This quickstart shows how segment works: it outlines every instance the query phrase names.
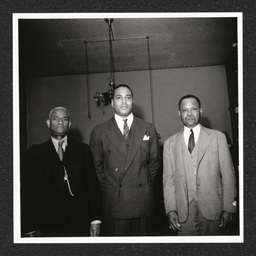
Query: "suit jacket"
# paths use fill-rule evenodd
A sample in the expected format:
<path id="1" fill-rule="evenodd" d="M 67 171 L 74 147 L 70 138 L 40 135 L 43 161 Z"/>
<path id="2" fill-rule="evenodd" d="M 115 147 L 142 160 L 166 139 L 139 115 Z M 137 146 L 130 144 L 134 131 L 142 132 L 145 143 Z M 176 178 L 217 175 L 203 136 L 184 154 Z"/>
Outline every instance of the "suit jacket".
<path id="1" fill-rule="evenodd" d="M 196 183 L 197 189 L 197 199 L 202 213 L 205 218 L 209 220 L 219 220 L 222 211 L 235 212 L 236 208 L 235 198 L 237 197 L 235 182 L 235 173 L 231 157 L 225 135 L 221 132 L 211 129 L 206 128 L 202 126 L 199 137 L 199 147 L 197 167 L 197 179 Z M 164 166 L 163 175 L 163 185 L 166 214 L 171 211 L 176 211 L 178 214 L 180 222 L 185 222 L 188 216 L 188 192 L 185 168 L 183 160 L 182 143 L 184 139 L 183 130 L 168 138 L 164 143 L 164 147 L 163 162 Z"/>
<path id="2" fill-rule="evenodd" d="M 160 167 L 160 152 L 157 134 L 153 125 L 142 120 L 134 116 L 134 120 L 130 129 L 130 147 L 128 152 L 127 150 L 123 136 L 116 123 L 114 117 L 104 123 L 97 126 L 93 129 L 90 139 L 90 144 L 98 177 L 103 194 L 103 216 L 118 219 L 126 219 L 137 218 L 151 215 L 154 209 L 153 186 L 153 181 Z"/>
<path id="3" fill-rule="evenodd" d="M 61 162 L 52 142 L 51 139 L 42 144 L 31 147 L 28 151 L 25 165 L 22 170 L 21 177 L 22 233 L 30 232 L 35 230 L 43 232 L 43 236 L 60 236 L 89 235 L 89 227 L 92 220 L 100 219 L 100 191 L 91 153 L 88 145 L 80 143 L 68 136 L 68 145 L 65 151 L 63 161 Z M 67 181 L 64 180 L 64 166 L 65 166 L 68 176 L 70 190 Z"/>

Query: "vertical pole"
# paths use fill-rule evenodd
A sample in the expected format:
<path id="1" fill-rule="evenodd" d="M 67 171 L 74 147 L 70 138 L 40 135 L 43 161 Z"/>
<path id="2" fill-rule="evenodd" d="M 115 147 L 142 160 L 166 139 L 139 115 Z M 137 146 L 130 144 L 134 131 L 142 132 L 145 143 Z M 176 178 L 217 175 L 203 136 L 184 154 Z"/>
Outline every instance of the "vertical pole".
<path id="1" fill-rule="evenodd" d="M 115 85 L 114 69 L 114 64 L 113 49 L 112 40 L 114 40 L 114 38 L 111 23 L 112 25 L 113 19 L 108 19 L 107 22 L 108 20 L 109 32 L 109 41 L 110 57 L 110 68 L 111 76 L 111 80 Z"/>
<path id="2" fill-rule="evenodd" d="M 147 35 L 146 39 L 147 37 L 147 43 L 148 57 L 148 61 L 149 75 L 150 85 L 150 89 L 151 105 L 152 121 L 153 124 L 155 124 L 154 112 L 154 108 L 153 93 L 152 77 L 151 66 L 150 50 L 149 42 L 149 38 Z"/>
<path id="3" fill-rule="evenodd" d="M 90 99 L 90 93 L 89 78 L 88 64 L 88 60 L 87 45 L 87 41 L 85 41 L 85 47 L 86 63 L 86 78 L 87 94 L 87 104 L 88 114 L 87 116 L 90 122 L 91 119 L 91 110 L 90 106 L 91 108 Z"/>

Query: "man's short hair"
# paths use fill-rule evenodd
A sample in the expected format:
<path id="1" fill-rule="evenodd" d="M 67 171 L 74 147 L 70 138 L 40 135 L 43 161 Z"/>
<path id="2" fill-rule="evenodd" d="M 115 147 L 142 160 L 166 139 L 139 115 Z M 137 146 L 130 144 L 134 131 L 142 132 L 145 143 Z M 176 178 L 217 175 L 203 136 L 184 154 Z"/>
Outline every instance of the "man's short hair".
<path id="1" fill-rule="evenodd" d="M 124 84 L 120 84 L 116 86 L 115 85 L 112 96 L 114 96 L 116 90 L 121 87 L 125 87 L 129 89 L 131 92 L 132 98 L 133 96 L 133 91 L 132 90 L 128 85 Z"/>
<path id="2" fill-rule="evenodd" d="M 65 110 L 67 112 L 68 116 L 68 118 L 70 118 L 70 114 L 68 110 L 65 108 L 61 106 L 60 106 L 53 108 L 49 113 L 48 119 L 49 118 L 50 120 L 52 116 L 52 112 L 55 110 Z"/>
<path id="3" fill-rule="evenodd" d="M 199 98 L 194 95 L 189 94 L 184 96 L 179 100 L 178 107 L 179 111 L 180 109 L 180 107 L 182 100 L 186 99 L 193 98 L 198 102 L 199 106 L 200 109 L 201 107 L 201 103 L 199 99 Z"/>

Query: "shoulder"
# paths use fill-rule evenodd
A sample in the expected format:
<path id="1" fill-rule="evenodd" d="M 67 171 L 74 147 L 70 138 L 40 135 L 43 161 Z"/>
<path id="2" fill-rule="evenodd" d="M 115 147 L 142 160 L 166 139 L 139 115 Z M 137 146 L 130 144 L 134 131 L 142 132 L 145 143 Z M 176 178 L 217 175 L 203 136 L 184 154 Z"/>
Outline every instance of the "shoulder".
<path id="1" fill-rule="evenodd" d="M 201 131 L 205 133 L 214 138 L 224 138 L 225 136 L 224 132 L 222 132 L 218 130 L 212 129 L 202 126 Z"/>
<path id="2" fill-rule="evenodd" d="M 167 139 L 164 141 L 164 145 L 173 144 L 180 140 L 181 137 L 182 139 L 183 132 L 183 128 L 182 130 L 171 136 Z"/>
<path id="3" fill-rule="evenodd" d="M 68 138 L 68 146 L 70 154 L 72 154 L 76 156 L 80 160 L 84 158 L 84 160 L 87 159 L 88 156 L 91 156 L 91 150 L 88 144 L 84 143 L 85 142 L 80 142 L 74 138 L 70 136 Z"/>
<path id="4" fill-rule="evenodd" d="M 73 148 L 84 149 L 88 150 L 89 148 L 88 144 L 84 143 L 85 142 L 80 142 L 73 137 L 74 136 L 68 136 L 68 146 L 69 146 Z"/>
<path id="5" fill-rule="evenodd" d="M 135 116 L 134 117 L 134 122 L 135 124 L 140 126 L 144 126 L 150 129 L 154 129 L 155 128 L 154 124 L 153 124 L 142 119 Z"/>
<path id="6" fill-rule="evenodd" d="M 32 144 L 32 146 L 27 150 L 30 152 L 35 152 L 43 150 L 47 150 L 47 149 L 50 145 L 52 143 L 50 139 L 49 140 L 43 143 L 37 144 Z"/>
<path id="7" fill-rule="evenodd" d="M 49 151 L 52 143 L 50 139 L 49 140 L 43 143 L 39 144 L 34 144 L 27 150 L 26 154 L 26 158 L 30 159 L 30 161 L 35 162 L 40 160 L 38 159 L 42 159 Z"/>
<path id="8" fill-rule="evenodd" d="M 95 132 L 96 132 L 100 131 L 105 130 L 111 125 L 113 125 L 115 121 L 113 116 L 112 118 L 108 119 L 108 120 L 97 125 L 91 130 Z"/>

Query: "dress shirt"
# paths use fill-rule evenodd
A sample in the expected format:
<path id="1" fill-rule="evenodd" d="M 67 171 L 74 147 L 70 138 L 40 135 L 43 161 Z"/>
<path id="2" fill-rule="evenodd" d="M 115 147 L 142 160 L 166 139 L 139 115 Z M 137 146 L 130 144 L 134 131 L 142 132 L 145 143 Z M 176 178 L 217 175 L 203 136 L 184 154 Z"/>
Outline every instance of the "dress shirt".
<path id="1" fill-rule="evenodd" d="M 193 130 L 195 143 L 196 144 L 198 140 L 201 128 L 201 125 L 199 124 L 195 126 L 192 130 Z M 188 147 L 188 143 L 189 137 L 191 133 L 190 128 L 184 126 L 184 138 L 186 146 Z"/>
<path id="2" fill-rule="evenodd" d="M 63 142 L 62 146 L 64 153 L 67 146 L 68 146 L 67 141 L 67 136 L 65 136 L 62 140 L 58 140 L 52 137 L 51 138 L 52 141 L 54 145 L 56 151 L 58 154 L 58 147 L 59 147 L 58 143 L 61 141 L 63 141 Z"/>
<path id="3" fill-rule="evenodd" d="M 134 119 L 133 113 L 131 113 L 128 117 L 124 118 L 119 116 L 116 114 L 115 113 L 114 117 L 119 128 L 122 134 L 123 134 L 124 121 L 122 120 L 127 119 L 129 120 L 127 120 L 127 124 L 129 128 L 129 130 L 130 130 L 132 123 Z"/>

